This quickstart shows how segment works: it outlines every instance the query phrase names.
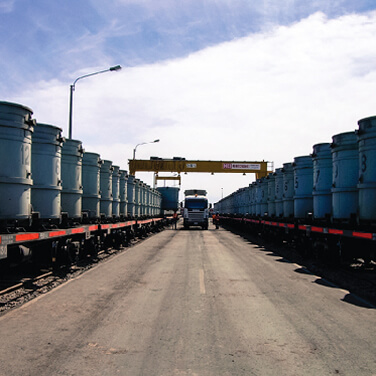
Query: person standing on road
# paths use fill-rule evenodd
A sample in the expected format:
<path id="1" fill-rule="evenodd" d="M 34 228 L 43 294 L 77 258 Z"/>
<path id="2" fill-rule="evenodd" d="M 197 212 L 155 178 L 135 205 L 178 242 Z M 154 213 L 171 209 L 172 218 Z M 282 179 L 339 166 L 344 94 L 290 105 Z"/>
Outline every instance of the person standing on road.
<path id="1" fill-rule="evenodd" d="M 173 221 L 175 229 L 175 230 L 177 229 L 177 225 L 178 217 L 177 211 L 175 211 L 173 215 Z"/>
<path id="2" fill-rule="evenodd" d="M 216 227 L 217 230 L 219 227 L 219 213 L 215 213 L 217 214 L 213 215 L 213 223 Z"/>

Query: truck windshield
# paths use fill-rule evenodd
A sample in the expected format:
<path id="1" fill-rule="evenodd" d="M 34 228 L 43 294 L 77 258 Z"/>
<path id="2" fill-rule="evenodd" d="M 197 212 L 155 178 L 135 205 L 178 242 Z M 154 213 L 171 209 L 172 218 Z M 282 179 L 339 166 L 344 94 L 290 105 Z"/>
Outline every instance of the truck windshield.
<path id="1" fill-rule="evenodd" d="M 208 203 L 206 199 L 186 199 L 185 202 L 185 208 L 190 209 L 206 209 L 208 205 Z"/>

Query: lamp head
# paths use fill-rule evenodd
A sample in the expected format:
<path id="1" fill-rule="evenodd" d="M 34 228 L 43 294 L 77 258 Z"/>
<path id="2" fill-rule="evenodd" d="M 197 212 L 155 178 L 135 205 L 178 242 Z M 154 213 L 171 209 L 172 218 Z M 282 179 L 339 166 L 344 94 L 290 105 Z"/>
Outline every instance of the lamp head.
<path id="1" fill-rule="evenodd" d="M 117 65 L 109 68 L 110 71 L 114 71 L 121 70 L 122 69 L 120 65 Z"/>

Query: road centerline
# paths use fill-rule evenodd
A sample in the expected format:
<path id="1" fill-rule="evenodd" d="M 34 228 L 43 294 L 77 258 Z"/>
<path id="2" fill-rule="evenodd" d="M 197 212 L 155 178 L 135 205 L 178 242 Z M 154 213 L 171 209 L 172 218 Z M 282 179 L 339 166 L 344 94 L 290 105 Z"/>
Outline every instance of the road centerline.
<path id="1" fill-rule="evenodd" d="M 203 269 L 200 269 L 199 272 L 200 289 L 200 293 L 201 295 L 205 295 L 206 293 L 205 283 L 204 276 L 205 278 L 204 271 Z"/>

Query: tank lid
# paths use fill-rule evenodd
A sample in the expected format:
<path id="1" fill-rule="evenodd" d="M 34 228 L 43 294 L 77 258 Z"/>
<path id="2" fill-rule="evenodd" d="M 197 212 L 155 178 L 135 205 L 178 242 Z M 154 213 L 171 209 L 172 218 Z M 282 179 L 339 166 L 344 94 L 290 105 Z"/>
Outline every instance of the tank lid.
<path id="1" fill-rule="evenodd" d="M 5 106 L 21 108 L 33 114 L 33 110 L 28 107 L 17 103 L 8 102 L 4 101 L 0 101 L 0 106 Z"/>

